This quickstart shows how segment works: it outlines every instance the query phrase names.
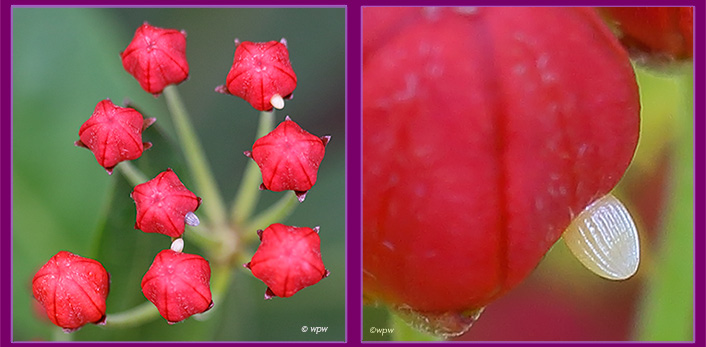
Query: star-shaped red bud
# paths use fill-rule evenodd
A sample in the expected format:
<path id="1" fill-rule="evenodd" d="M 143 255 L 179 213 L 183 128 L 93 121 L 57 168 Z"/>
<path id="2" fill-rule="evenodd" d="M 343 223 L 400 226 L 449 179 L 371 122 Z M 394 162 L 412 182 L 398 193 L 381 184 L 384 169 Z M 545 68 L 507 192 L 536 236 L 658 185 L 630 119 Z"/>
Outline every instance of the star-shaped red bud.
<path id="1" fill-rule="evenodd" d="M 235 95 L 242 98 L 251 104 L 256 109 L 262 111 L 270 111 L 274 108 L 280 109 L 284 108 L 284 99 L 291 98 L 292 93 L 296 87 L 297 79 L 291 65 L 285 40 L 253 43 L 248 41 L 240 42 L 236 39 L 236 49 L 232 66 L 227 76 L 226 84 L 217 87 L 216 92 Z"/>
<path id="2" fill-rule="evenodd" d="M 114 104 L 108 99 L 98 102 L 93 114 L 79 129 L 79 140 L 73 143 L 77 146 L 84 147 L 92 151 L 97 161 L 111 175 L 114 167 L 121 161 L 138 159 L 144 151 L 153 145 L 149 142 L 142 142 L 142 132 L 154 122 L 155 118 L 144 118 L 136 109 L 120 107 Z"/>
<path id="3" fill-rule="evenodd" d="M 274 296 L 285 297 L 290 297 L 303 288 L 313 285 L 329 275 L 329 271 L 325 269 L 321 256 L 320 247 L 319 227 L 314 228 L 289 226 L 277 223 L 269 226 L 264 231 L 260 230 L 258 232 L 261 242 L 251 261 L 243 266 L 250 269 L 255 277 L 263 281 L 268 287 L 265 294 L 265 299 L 269 299 Z"/>
<path id="4" fill-rule="evenodd" d="M 209 263 L 199 255 L 182 253 L 168 249 L 160 252 L 156 257 L 141 282 L 142 291 L 146 298 L 156 306 L 160 314 L 171 324 L 181 321 L 195 314 L 205 312 L 213 306 L 210 284 L 211 269 Z"/>
<path id="5" fill-rule="evenodd" d="M 123 66 L 139 83 L 144 90 L 158 96 L 167 85 L 182 83 L 189 75 L 189 67 L 186 57 L 186 35 L 185 31 L 155 27 L 146 22 L 136 30 L 132 41 L 121 55 Z"/>
<path id="6" fill-rule="evenodd" d="M 174 237 L 178 237 L 183 234 L 187 220 L 195 218 L 189 213 L 194 212 L 200 205 L 202 199 L 187 189 L 171 169 L 167 169 L 151 180 L 135 187 L 131 195 L 135 202 L 137 211 L 135 228 L 148 233 L 159 233 Z"/>
<path id="7" fill-rule="evenodd" d="M 261 171 L 263 182 L 260 188 L 276 191 L 294 190 L 300 201 L 303 201 L 307 192 L 316 182 L 318 169 L 325 153 L 325 147 L 330 140 L 330 136 L 317 137 L 304 130 L 287 116 L 272 132 L 256 140 L 251 151 L 244 152 L 245 155 L 255 160 Z"/>
<path id="8" fill-rule="evenodd" d="M 77 330 L 88 323 L 101 324 L 105 323 L 106 299 L 109 291 L 110 281 L 109 274 L 98 261 L 76 255 L 66 251 L 60 251 L 41 267 L 32 280 L 33 296 L 42 306 L 47 316 L 51 322 L 69 332 Z"/>

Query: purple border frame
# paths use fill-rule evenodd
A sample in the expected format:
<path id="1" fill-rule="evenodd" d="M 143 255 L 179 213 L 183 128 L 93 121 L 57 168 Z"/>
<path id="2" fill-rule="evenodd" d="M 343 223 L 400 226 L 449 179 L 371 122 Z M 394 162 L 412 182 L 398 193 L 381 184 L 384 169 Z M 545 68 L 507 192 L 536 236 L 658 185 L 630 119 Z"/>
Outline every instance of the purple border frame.
<path id="1" fill-rule="evenodd" d="M 245 3 L 238 1 L 210 1 L 195 6 L 193 0 L 153 0 L 146 3 L 138 0 L 119 0 L 105 3 L 99 6 L 121 6 L 150 7 L 154 6 L 199 7 L 247 5 L 260 7 L 273 6 L 345 6 L 347 27 L 347 91 L 346 147 L 347 237 L 347 295 L 346 340 L 348 344 L 360 344 L 362 337 L 362 310 L 359 305 L 362 294 L 361 277 L 356 275 L 362 266 L 361 250 L 362 244 L 361 224 L 362 212 L 362 161 L 361 144 L 362 130 L 361 107 L 362 89 L 361 72 L 362 59 L 361 42 L 361 6 L 396 5 L 468 5 L 507 6 L 512 5 L 557 6 L 575 5 L 608 6 L 695 6 L 694 39 L 695 44 L 694 57 L 694 94 L 700 98 L 694 98 L 694 158 L 695 162 L 694 203 L 694 242 L 695 254 L 694 303 L 694 343 L 705 344 L 705 332 L 700 327 L 706 326 L 704 319 L 704 297 L 697 294 L 706 292 L 704 284 L 706 245 L 704 238 L 704 180 L 704 150 L 706 142 L 704 93 L 704 55 L 706 4 L 695 0 L 685 1 L 608 1 L 604 0 L 575 2 L 571 4 L 554 0 L 543 0 L 528 2 L 512 0 L 496 2 L 488 1 L 445 1 L 441 3 L 417 0 L 401 1 L 342 0 L 337 1 L 311 0 L 303 4 L 295 1 L 271 0 L 261 4 Z M 1 345 L 12 343 L 12 293 L 12 234 L 12 126 L 11 35 L 12 29 L 11 6 L 86 6 L 95 5 L 95 0 L 68 0 L 59 4 L 44 0 L 31 1 L 11 0 L 2 2 L 0 14 L 2 45 L 3 53 L 0 59 L 2 82 L 0 129 L 0 196 L 2 200 L 2 253 L 2 286 L 0 290 L 2 314 Z M 117 345 L 138 345 L 147 343 L 116 342 Z M 479 345 L 493 345 L 510 343 L 471 343 Z M 378 344 L 373 341 L 364 344 Z M 572 342 L 563 342 L 557 344 L 568 344 Z M 158 342 L 153 344 L 168 345 Z"/>

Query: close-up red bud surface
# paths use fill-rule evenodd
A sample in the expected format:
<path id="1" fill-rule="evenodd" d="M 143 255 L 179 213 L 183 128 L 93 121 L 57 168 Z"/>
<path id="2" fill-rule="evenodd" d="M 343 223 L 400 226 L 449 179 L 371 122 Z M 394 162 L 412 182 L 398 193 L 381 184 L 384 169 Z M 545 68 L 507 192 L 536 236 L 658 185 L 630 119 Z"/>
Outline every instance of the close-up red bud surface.
<path id="1" fill-rule="evenodd" d="M 363 8 L 363 270 L 364 294 L 369 301 L 383 302 L 395 309 L 439 317 L 450 327 L 457 323 L 449 315 L 471 317 L 525 279 L 580 212 L 613 189 L 629 165 L 638 141 L 640 104 L 635 77 L 627 54 L 594 10 L 583 8 Z"/>
<path id="2" fill-rule="evenodd" d="M 101 324 L 105 321 L 106 303 L 110 285 L 110 276 L 103 266 L 98 261 L 82 257 L 66 251 L 60 251 L 38 270 L 32 281 L 33 296 L 41 305 L 50 321 L 68 332 L 76 330 L 89 323 Z"/>

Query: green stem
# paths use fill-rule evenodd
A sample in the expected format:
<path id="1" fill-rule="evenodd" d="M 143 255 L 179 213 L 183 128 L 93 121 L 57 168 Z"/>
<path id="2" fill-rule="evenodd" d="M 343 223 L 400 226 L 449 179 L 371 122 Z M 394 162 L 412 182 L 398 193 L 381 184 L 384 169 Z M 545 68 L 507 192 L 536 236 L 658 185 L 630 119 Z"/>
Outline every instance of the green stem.
<path id="1" fill-rule="evenodd" d="M 250 217 L 257 204 L 259 197 L 259 186 L 262 181 L 259 168 L 253 160 L 249 159 L 247 164 L 236 195 L 231 213 L 231 222 L 235 225 L 240 225 Z M 263 111 L 260 114 L 256 138 L 257 139 L 269 133 L 274 127 L 275 111 L 269 112 Z"/>
<path id="2" fill-rule="evenodd" d="M 127 328 L 141 325 L 159 316 L 159 312 L 151 302 L 147 301 L 142 304 L 131 309 L 123 312 L 112 314 L 108 314 L 106 318 L 105 327 L 114 328 L 112 327 L 121 328 Z"/>
<path id="3" fill-rule="evenodd" d="M 212 231 L 208 228 L 202 223 L 202 224 L 196 227 L 187 226 L 184 235 L 184 237 L 190 241 L 195 243 L 199 247 L 205 250 L 208 249 L 213 249 L 219 246 L 219 241 L 209 236 L 212 235 Z"/>
<path id="4" fill-rule="evenodd" d="M 118 164 L 117 167 L 120 171 L 123 176 L 128 180 L 133 187 L 148 181 L 148 178 L 136 167 L 129 161 L 125 161 Z"/>
<path id="5" fill-rule="evenodd" d="M 206 159 L 206 156 L 196 135 L 185 107 L 182 102 L 175 85 L 171 85 L 164 88 L 164 93 L 167 104 L 173 119 L 176 131 L 179 137 L 186 160 L 200 193 L 198 195 L 202 197 L 204 201 L 203 208 L 211 221 L 216 224 L 221 225 L 225 225 L 227 221 L 226 213 L 223 201 L 217 188 L 216 183 Z"/>
<path id="6" fill-rule="evenodd" d="M 57 328 L 53 329 L 51 337 L 51 341 L 66 342 L 73 341 L 73 334 L 71 333 L 66 333 L 62 328 L 56 327 Z"/>
<path id="7" fill-rule="evenodd" d="M 259 229 L 264 229 L 271 224 L 284 219 L 289 216 L 298 205 L 299 203 L 297 196 L 292 192 L 286 192 L 286 194 L 278 201 L 267 209 L 249 220 L 248 222 L 244 223 L 245 227 L 242 229 L 244 233 L 243 239 L 246 243 L 252 241 L 257 235 L 255 231 Z"/>
<path id="8" fill-rule="evenodd" d="M 684 96 L 676 118 L 675 151 L 672 164 L 671 194 L 669 201 L 662 242 L 659 247 L 654 268 L 651 268 L 646 280 L 645 293 L 641 301 L 638 313 L 637 339 L 644 341 L 693 341 L 693 268 L 694 264 L 693 183 L 694 158 L 693 145 L 693 68 L 685 72 L 685 77 L 680 86 Z"/>

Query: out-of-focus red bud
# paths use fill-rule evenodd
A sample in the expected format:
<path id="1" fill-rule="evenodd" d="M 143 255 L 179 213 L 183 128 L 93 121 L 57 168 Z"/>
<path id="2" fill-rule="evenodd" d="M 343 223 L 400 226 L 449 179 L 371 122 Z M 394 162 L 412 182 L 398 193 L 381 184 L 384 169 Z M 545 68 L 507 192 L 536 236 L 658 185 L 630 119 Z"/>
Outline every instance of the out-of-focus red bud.
<path id="1" fill-rule="evenodd" d="M 107 98 L 97 104 L 93 114 L 79 129 L 79 140 L 73 143 L 77 146 L 84 147 L 92 151 L 99 164 L 110 174 L 119 162 L 127 160 L 133 160 L 139 158 L 145 150 L 153 145 L 149 142 L 142 142 L 142 131 L 155 122 L 154 118 L 144 118 L 136 109 L 120 107 L 114 104 Z"/>
<path id="2" fill-rule="evenodd" d="M 181 321 L 195 314 L 205 312 L 213 306 L 210 284 L 211 269 L 209 263 L 199 255 L 182 253 L 168 249 L 160 252 L 156 257 L 141 282 L 142 291 L 146 298 L 156 306 L 160 314 L 171 324 Z"/>
<path id="3" fill-rule="evenodd" d="M 217 92 L 235 95 L 244 99 L 256 109 L 262 111 L 270 111 L 274 108 L 280 109 L 284 107 L 284 99 L 291 98 L 292 93 L 296 87 L 297 79 L 290 62 L 289 55 L 285 40 L 253 43 L 248 41 L 240 42 L 236 39 L 236 49 L 232 66 L 227 76 L 226 84 L 216 88 Z"/>
<path id="4" fill-rule="evenodd" d="M 135 228 L 148 233 L 159 233 L 174 237 L 178 237 L 183 234 L 185 227 L 185 218 L 189 212 L 194 212 L 200 205 L 202 199 L 187 189 L 171 169 L 167 169 L 151 180 L 135 187 L 131 195 L 135 202 L 137 210 Z"/>
<path id="5" fill-rule="evenodd" d="M 261 242 L 251 261 L 244 266 L 250 269 L 255 277 L 263 281 L 268 287 L 265 294 L 265 299 L 269 299 L 274 296 L 283 297 L 290 297 L 303 288 L 313 285 L 329 275 L 329 271 L 325 269 L 320 252 L 319 228 L 297 227 L 277 223 L 271 225 L 263 231 L 258 231 Z"/>
<path id="6" fill-rule="evenodd" d="M 51 322 L 68 332 L 77 330 L 88 323 L 101 324 L 105 322 L 106 300 L 109 291 L 110 281 L 109 274 L 98 261 L 76 255 L 66 251 L 60 251 L 38 270 L 32 281 L 33 295 L 42 306 L 47 316 Z"/>
<path id="7" fill-rule="evenodd" d="M 638 54 L 637 58 L 653 56 L 657 59 L 691 59 L 693 55 L 693 7 L 603 7 L 598 9 L 609 23 L 614 25 L 621 41 L 630 51 Z"/>
<path id="8" fill-rule="evenodd" d="M 368 7 L 363 10 L 363 41 L 368 49 L 363 56 L 363 243 L 364 289 L 367 299 L 384 301 L 395 308 L 441 317 L 442 324 L 452 326 L 458 322 L 446 314 L 471 315 L 524 280 L 579 212 L 612 189 L 624 173 L 635 151 L 639 130 L 639 101 L 635 77 L 626 52 L 592 8 L 407 8 L 404 17 L 397 8 Z"/>
<path id="9" fill-rule="evenodd" d="M 146 22 L 136 30 L 133 39 L 125 50 L 120 53 L 124 69 L 133 76 L 144 90 L 158 96 L 167 85 L 178 84 L 185 80 L 189 73 L 189 67 L 186 57 L 186 35 L 185 31 L 155 27 Z"/>

